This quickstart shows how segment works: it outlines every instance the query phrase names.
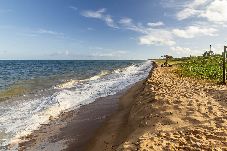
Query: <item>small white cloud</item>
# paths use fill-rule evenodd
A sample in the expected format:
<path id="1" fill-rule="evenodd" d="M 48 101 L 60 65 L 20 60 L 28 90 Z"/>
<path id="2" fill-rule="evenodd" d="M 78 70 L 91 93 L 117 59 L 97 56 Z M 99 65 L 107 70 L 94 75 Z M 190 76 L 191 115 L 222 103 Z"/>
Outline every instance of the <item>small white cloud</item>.
<path id="1" fill-rule="evenodd" d="M 103 8 L 101 9 L 100 9 L 96 11 L 86 10 L 88 11 L 83 11 L 81 14 L 82 16 L 90 18 L 94 18 L 101 19 L 103 17 L 103 13 L 107 10 Z"/>
<path id="2" fill-rule="evenodd" d="M 87 30 L 92 31 L 95 29 L 91 27 L 88 27 Z"/>
<path id="3" fill-rule="evenodd" d="M 176 16 L 178 20 L 183 20 L 193 16 L 199 15 L 201 12 L 202 11 L 198 9 L 199 7 L 204 5 L 206 4 L 208 0 L 195 0 L 193 1 L 188 2 L 190 3 L 185 3 L 187 4 L 183 6 L 184 8 L 180 11 L 178 12 Z"/>
<path id="4" fill-rule="evenodd" d="M 130 18 L 124 18 L 120 19 L 119 23 L 124 26 L 132 26 L 133 22 L 134 21 Z"/>
<path id="5" fill-rule="evenodd" d="M 123 28 L 137 32 L 141 33 L 144 35 L 139 37 L 139 44 L 144 45 L 166 45 L 171 46 L 175 44 L 175 41 L 173 40 L 172 33 L 166 30 L 162 29 L 154 29 L 145 27 L 141 24 L 135 24 L 131 18 L 122 18 L 119 22 L 119 23 Z M 149 25 L 155 27 L 164 25 L 164 23 L 162 22 L 157 22 L 155 23 L 149 23 Z"/>
<path id="6" fill-rule="evenodd" d="M 99 19 L 105 21 L 108 26 L 114 28 L 118 28 L 116 24 L 115 25 L 114 21 L 110 15 L 107 15 L 105 14 L 106 10 L 107 9 L 103 8 L 96 11 L 93 11 L 89 10 L 81 12 L 81 15 L 88 18 L 92 18 Z"/>
<path id="7" fill-rule="evenodd" d="M 204 27 L 194 26 L 190 26 L 184 29 L 174 29 L 172 30 L 173 34 L 174 34 L 179 37 L 184 38 L 193 38 L 197 36 L 202 36 L 206 35 L 207 36 L 216 36 L 217 29 L 210 27 Z"/>
<path id="8" fill-rule="evenodd" d="M 49 56 L 62 57 L 64 57 L 73 55 L 75 54 L 72 54 L 67 50 L 63 51 L 59 51 L 49 54 Z"/>
<path id="9" fill-rule="evenodd" d="M 108 49 L 106 50 L 111 50 L 111 52 L 96 52 L 91 55 L 93 57 L 104 58 L 102 57 L 107 58 L 105 57 L 109 58 L 108 57 L 116 58 L 114 57 L 119 58 L 123 56 L 123 55 L 127 54 L 127 51 L 119 50 Z"/>
<path id="10" fill-rule="evenodd" d="M 188 18 L 192 16 L 194 16 L 199 13 L 199 11 L 192 8 L 186 8 L 177 13 L 177 19 L 179 20 L 183 20 Z"/>
<path id="11" fill-rule="evenodd" d="M 159 30 L 157 31 L 155 31 L 151 33 L 140 37 L 139 39 L 139 43 L 142 45 L 166 45 L 171 46 L 176 44 L 176 42 L 174 41 L 171 33 L 167 31 L 163 30 L 164 31 Z"/>
<path id="12" fill-rule="evenodd" d="M 106 15 L 103 19 L 109 27 L 117 28 L 117 27 L 114 22 L 110 15 Z"/>
<path id="13" fill-rule="evenodd" d="M 159 22 L 149 23 L 147 23 L 148 26 L 153 27 L 164 26 L 164 23 L 160 21 Z"/>
<path id="14" fill-rule="evenodd" d="M 79 10 L 78 9 L 77 7 L 73 6 L 69 6 L 69 8 L 75 11 Z"/>
<path id="15" fill-rule="evenodd" d="M 177 46 L 173 46 L 175 47 L 170 47 L 170 51 L 174 53 L 175 54 L 182 56 L 189 55 L 200 55 L 204 52 L 200 51 L 197 50 L 193 49 L 192 49 L 185 47 Z"/>
<path id="16" fill-rule="evenodd" d="M 119 22 L 118 22 L 122 27 L 127 29 L 130 30 L 142 33 L 147 34 L 147 29 L 140 24 L 135 24 L 131 18 L 122 18 L 122 20 L 121 18 Z"/>
<path id="17" fill-rule="evenodd" d="M 39 34 L 46 34 L 58 36 L 62 36 L 65 34 L 62 33 L 50 30 L 43 29 L 39 29 L 39 30 L 34 32 L 34 33 Z"/>
<path id="18" fill-rule="evenodd" d="M 191 50 L 190 48 L 186 48 L 178 46 L 173 47 L 169 48 L 172 49 L 170 50 L 178 54 L 188 54 L 192 51 Z"/>

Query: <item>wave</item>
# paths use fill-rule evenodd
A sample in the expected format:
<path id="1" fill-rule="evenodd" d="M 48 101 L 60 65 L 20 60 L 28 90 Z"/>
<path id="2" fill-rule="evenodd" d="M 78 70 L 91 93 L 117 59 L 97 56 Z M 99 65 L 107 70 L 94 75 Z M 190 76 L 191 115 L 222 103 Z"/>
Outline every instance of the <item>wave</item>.
<path id="1" fill-rule="evenodd" d="M 0 146 L 5 146 L 9 144 L 16 144 L 20 141 L 19 137 L 30 134 L 33 130 L 38 129 L 41 124 L 45 124 L 49 122 L 50 117 L 54 118 L 58 116 L 61 112 L 79 108 L 80 106 L 88 104 L 94 101 L 98 98 L 116 94 L 117 92 L 121 91 L 131 85 L 147 77 L 151 68 L 151 61 L 147 61 L 143 63 L 138 65 L 132 65 L 125 68 L 114 70 L 113 72 L 107 71 L 103 71 L 99 74 L 95 76 L 88 79 L 82 80 L 71 80 L 55 87 L 58 91 L 52 95 L 47 97 L 43 97 L 35 99 L 15 101 L 10 104 L 0 104 L 0 110 L 3 114 L 0 117 Z M 1 134 L 5 135 L 1 139 Z"/>
<path id="2" fill-rule="evenodd" d="M 77 83 L 91 80 L 96 80 L 110 73 L 110 71 L 106 70 L 102 70 L 100 73 L 94 76 L 87 79 L 81 80 L 76 80 L 72 79 L 67 81 L 67 82 L 62 83 L 55 86 L 54 85 L 54 89 L 68 89 L 74 87 Z"/>

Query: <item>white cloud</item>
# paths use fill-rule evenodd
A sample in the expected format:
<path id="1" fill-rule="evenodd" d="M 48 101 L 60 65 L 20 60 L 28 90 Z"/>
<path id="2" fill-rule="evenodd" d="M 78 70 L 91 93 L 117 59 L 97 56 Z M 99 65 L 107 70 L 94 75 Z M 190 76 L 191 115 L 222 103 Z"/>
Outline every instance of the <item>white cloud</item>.
<path id="1" fill-rule="evenodd" d="M 214 0 L 214 1 L 210 3 L 211 4 L 206 7 L 205 11 L 202 12 L 199 16 L 199 17 L 203 17 L 208 19 L 209 21 L 218 23 L 222 23 L 227 22 L 227 0 Z"/>
<path id="2" fill-rule="evenodd" d="M 118 58 L 123 56 L 123 55 L 127 54 L 127 51 L 119 50 L 112 50 L 111 48 L 112 52 L 96 52 L 91 55 L 93 57 L 118 57 Z"/>
<path id="3" fill-rule="evenodd" d="M 50 30 L 43 29 L 39 29 L 39 30 L 34 32 L 34 33 L 41 34 L 46 34 L 58 36 L 62 36 L 65 34 L 62 33 Z"/>
<path id="4" fill-rule="evenodd" d="M 54 53 L 49 54 L 49 56 L 53 56 L 57 57 L 55 56 L 64 57 L 62 56 L 66 57 L 64 56 L 70 56 L 75 54 L 72 54 L 67 50 L 64 51 L 58 51 Z"/>
<path id="5" fill-rule="evenodd" d="M 170 50 L 178 54 L 188 54 L 192 51 L 191 50 L 190 48 L 179 47 L 181 46 L 174 46 L 176 47 L 171 47 Z"/>
<path id="6" fill-rule="evenodd" d="M 179 37 L 184 38 L 193 38 L 197 36 L 202 36 L 206 35 L 207 36 L 216 36 L 217 29 L 210 27 L 204 27 L 194 26 L 190 26 L 184 29 L 174 29 L 172 30 L 173 34 L 174 34 Z"/>
<path id="7" fill-rule="evenodd" d="M 95 30 L 91 27 L 88 27 L 87 30 L 91 31 Z"/>
<path id="8" fill-rule="evenodd" d="M 148 26 L 153 27 L 164 26 L 164 23 L 160 21 L 159 22 L 151 23 L 147 23 Z"/>
<path id="9" fill-rule="evenodd" d="M 185 47 L 177 46 L 173 46 L 175 47 L 170 47 L 170 51 L 175 54 L 182 56 L 191 55 L 200 55 L 204 52 L 200 51 L 196 50 L 198 49 L 193 49 Z"/>
<path id="10" fill-rule="evenodd" d="M 175 44 L 175 41 L 173 40 L 172 33 L 166 30 L 161 29 L 157 29 L 149 28 L 152 26 L 155 27 L 164 25 L 162 22 L 150 23 L 147 24 L 150 25 L 150 27 L 144 27 L 142 24 L 135 24 L 133 20 L 130 18 L 124 18 L 120 20 L 119 23 L 121 26 L 122 27 L 127 29 L 130 30 L 137 32 L 144 34 L 143 35 L 139 37 L 139 44 L 142 45 L 166 45 L 170 46 Z"/>
<path id="11" fill-rule="evenodd" d="M 82 16 L 90 18 L 95 18 L 102 19 L 103 15 L 103 14 L 106 10 L 107 9 L 104 8 L 100 9 L 96 11 L 92 11 L 90 10 L 84 11 L 80 14 L 82 14 Z"/>
<path id="12" fill-rule="evenodd" d="M 126 29 L 141 33 L 143 34 L 143 35 L 139 37 L 139 44 L 142 45 L 166 45 L 170 46 L 175 44 L 175 41 L 173 40 L 172 33 L 166 30 L 160 29 L 154 29 L 149 27 L 145 27 L 141 24 L 135 24 L 131 18 L 124 18 L 120 20 L 119 23 L 122 27 L 126 28 Z M 161 22 L 158 22 L 154 23 L 149 23 L 147 24 L 154 27 L 156 26 L 160 26 L 165 25 Z"/>
<path id="13" fill-rule="evenodd" d="M 114 22 L 114 21 L 110 15 L 107 15 L 105 14 L 106 10 L 107 9 L 103 8 L 96 11 L 93 11 L 89 10 L 81 12 L 81 15 L 88 18 L 94 18 L 102 20 L 106 22 L 106 23 L 109 27 L 118 28 L 117 26 Z"/>
<path id="14" fill-rule="evenodd" d="M 142 36 L 139 38 L 139 43 L 142 45 L 164 45 L 171 46 L 176 44 L 176 43 L 173 39 L 172 35 L 169 31 L 161 30 L 156 30 L 154 31 L 153 31 L 149 34 Z"/>
<path id="15" fill-rule="evenodd" d="M 119 22 L 118 22 L 122 27 L 127 29 L 130 30 L 138 32 L 147 34 L 147 29 L 140 24 L 135 24 L 131 18 L 122 18 L 122 20 L 121 18 Z"/>
<path id="16" fill-rule="evenodd" d="M 195 0 L 193 1 L 189 1 L 191 2 L 187 3 L 183 6 L 184 8 L 180 11 L 176 14 L 178 15 L 176 15 L 178 20 L 183 20 L 193 16 L 199 15 L 197 14 L 201 13 L 201 10 L 198 10 L 199 7 L 206 4 L 208 0 Z"/>
<path id="17" fill-rule="evenodd" d="M 114 22 L 110 15 L 106 15 L 103 19 L 109 27 L 117 28 L 117 27 Z"/>
<path id="18" fill-rule="evenodd" d="M 186 3 L 182 10 L 177 13 L 176 16 L 178 20 L 183 20 L 191 17 L 204 18 L 211 22 L 219 24 L 225 24 L 223 23 L 227 22 L 227 0 L 193 0 L 195 1 L 190 1 Z"/>
<path id="19" fill-rule="evenodd" d="M 69 6 L 70 9 L 77 11 L 79 9 L 77 7 L 73 6 Z"/>
<path id="20" fill-rule="evenodd" d="M 164 26 L 164 23 L 160 21 L 159 22 L 151 23 L 147 23 L 148 27 L 146 26 L 144 26 L 140 23 L 134 23 L 133 19 L 126 17 L 119 20 L 118 23 L 117 27 L 123 29 L 125 29 L 137 32 L 143 34 L 143 35 L 139 37 L 139 44 L 144 45 L 166 45 L 171 46 L 175 44 L 175 42 L 173 39 L 172 33 L 166 30 L 160 29 L 153 29 L 152 27 Z M 82 14 L 84 17 L 95 18 L 100 19 L 105 21 L 108 26 L 116 26 L 110 15 L 105 15 L 106 9 L 100 9 L 97 11 L 86 11 L 82 12 Z M 108 52 L 109 57 L 112 53 L 110 54 L 109 54 Z"/>
<path id="21" fill-rule="evenodd" d="M 177 13 L 177 19 L 179 20 L 183 20 L 195 15 L 199 13 L 200 12 L 192 8 L 186 8 Z"/>

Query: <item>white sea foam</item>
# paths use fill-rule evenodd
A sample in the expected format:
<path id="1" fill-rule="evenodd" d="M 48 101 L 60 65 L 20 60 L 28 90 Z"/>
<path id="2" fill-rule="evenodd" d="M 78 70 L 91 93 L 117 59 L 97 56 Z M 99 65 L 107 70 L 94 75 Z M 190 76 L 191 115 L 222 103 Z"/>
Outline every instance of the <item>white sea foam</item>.
<path id="1" fill-rule="evenodd" d="M 22 100 L 16 101 L 9 105 L 5 104 L 0 104 L 0 110 L 5 110 L 1 116 L 0 114 L 0 146 L 4 146 L 10 144 L 17 145 L 20 137 L 28 134 L 39 127 L 41 124 L 48 123 L 50 117 L 57 117 L 62 111 L 66 111 L 80 107 L 82 105 L 88 104 L 92 102 L 97 98 L 115 94 L 120 91 L 133 84 L 147 77 L 148 74 L 151 68 L 151 62 L 147 61 L 142 64 L 138 65 L 132 65 L 123 69 L 118 69 L 111 73 L 108 72 L 104 72 L 96 76 L 86 80 L 76 81 L 71 82 L 60 87 L 58 87 L 59 91 L 48 97 L 44 97 L 37 99 L 26 100 Z"/>

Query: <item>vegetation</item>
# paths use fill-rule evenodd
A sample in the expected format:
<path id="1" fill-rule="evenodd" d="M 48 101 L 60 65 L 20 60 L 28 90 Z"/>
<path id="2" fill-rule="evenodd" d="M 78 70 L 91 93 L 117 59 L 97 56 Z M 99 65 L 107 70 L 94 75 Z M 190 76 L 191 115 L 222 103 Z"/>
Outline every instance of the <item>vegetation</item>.
<path id="1" fill-rule="evenodd" d="M 221 82 L 223 77 L 223 59 L 222 55 L 205 55 L 203 56 L 191 57 L 177 58 L 171 59 L 168 63 L 179 67 L 176 72 L 182 76 L 193 77 L 201 79 L 212 80 L 212 81 Z M 162 64 L 166 61 L 163 59 L 157 61 L 158 64 Z"/>
<path id="2" fill-rule="evenodd" d="M 181 61 L 179 65 L 180 65 L 179 71 L 178 73 L 184 76 L 197 77 L 195 78 L 206 79 L 211 80 L 220 81 L 222 80 L 223 68 L 222 69 L 223 63 L 222 56 L 220 55 L 214 55 L 212 56 L 208 56 L 204 57 L 202 56 L 179 59 L 179 61 Z"/>

